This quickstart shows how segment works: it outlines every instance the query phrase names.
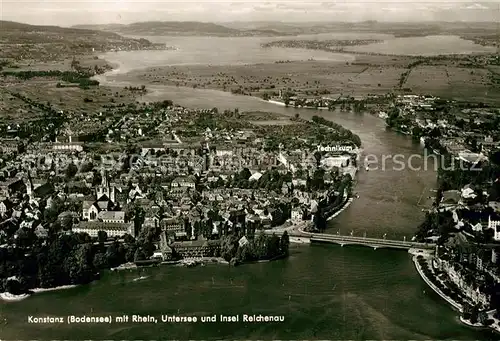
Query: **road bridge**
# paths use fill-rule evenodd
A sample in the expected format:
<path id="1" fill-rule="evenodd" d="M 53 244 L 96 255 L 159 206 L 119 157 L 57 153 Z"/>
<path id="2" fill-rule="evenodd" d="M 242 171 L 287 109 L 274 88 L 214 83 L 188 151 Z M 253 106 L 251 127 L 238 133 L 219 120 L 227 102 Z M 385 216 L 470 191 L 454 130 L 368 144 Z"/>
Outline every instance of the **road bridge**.
<path id="1" fill-rule="evenodd" d="M 333 243 L 338 244 L 342 246 L 347 245 L 362 245 L 372 247 L 375 249 L 380 248 L 386 248 L 403 249 L 408 250 L 413 248 L 420 249 L 435 249 L 435 244 L 425 243 L 421 243 L 409 241 L 401 241 L 395 240 L 383 239 L 360 237 L 324 234 L 314 234 L 309 236 L 311 242 L 314 243 L 314 242 Z"/>
<path id="2" fill-rule="evenodd" d="M 330 243 L 337 244 L 342 246 L 347 245 L 362 245 L 371 247 L 375 249 L 380 248 L 388 248 L 409 250 L 413 248 L 420 249 L 434 249 L 436 244 L 430 243 L 424 243 L 402 240 L 397 240 L 361 237 L 349 235 L 348 236 L 335 234 L 315 233 L 308 232 L 295 228 L 289 228 L 287 232 L 291 238 L 291 242 L 295 241 L 303 243 Z M 265 231 L 266 234 L 273 234 L 282 235 L 285 229 L 274 229 Z"/>

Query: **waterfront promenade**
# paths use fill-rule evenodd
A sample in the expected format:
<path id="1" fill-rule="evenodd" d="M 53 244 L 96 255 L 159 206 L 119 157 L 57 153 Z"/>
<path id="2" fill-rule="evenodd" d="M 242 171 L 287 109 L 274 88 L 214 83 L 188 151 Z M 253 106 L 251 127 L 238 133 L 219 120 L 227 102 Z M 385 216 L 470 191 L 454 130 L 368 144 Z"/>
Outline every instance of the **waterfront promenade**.
<path id="1" fill-rule="evenodd" d="M 418 262 L 417 256 L 413 256 L 412 260 L 413 260 L 416 269 L 420 276 L 428 286 L 453 307 L 453 308 L 461 313 L 463 310 L 463 306 L 460 304 L 456 302 L 446 295 L 433 283 L 431 281 L 424 273 L 419 263 Z M 426 257 L 429 262 L 432 262 L 433 257 Z"/>
<path id="2" fill-rule="evenodd" d="M 449 304 L 456 310 L 461 314 L 465 311 L 463 305 L 455 301 L 436 286 L 425 274 L 421 266 L 418 261 L 417 255 L 415 254 L 412 259 L 412 260 L 419 275 L 430 288 Z M 458 318 L 462 323 L 470 327 L 479 328 L 490 329 L 499 334 L 500 334 L 500 319 L 495 317 L 495 311 L 494 309 L 487 312 L 488 319 L 494 320 L 490 326 L 479 323 L 472 324 L 470 321 L 464 319 L 462 315 Z M 432 255 L 428 255 L 422 254 L 425 259 L 431 264 L 434 257 Z"/>

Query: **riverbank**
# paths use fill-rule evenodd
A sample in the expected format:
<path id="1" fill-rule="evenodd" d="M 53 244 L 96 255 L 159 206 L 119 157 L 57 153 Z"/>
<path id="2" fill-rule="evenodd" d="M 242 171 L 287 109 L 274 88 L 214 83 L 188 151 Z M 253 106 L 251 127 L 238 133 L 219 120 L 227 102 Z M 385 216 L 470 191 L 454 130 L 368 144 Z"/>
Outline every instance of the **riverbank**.
<path id="1" fill-rule="evenodd" d="M 236 265 L 240 265 L 251 264 L 262 263 L 266 263 L 277 260 L 283 259 L 287 257 L 289 255 L 287 254 L 282 254 L 275 257 L 269 259 L 265 259 L 259 260 L 250 261 L 238 262 L 234 264 Z"/>
<path id="2" fill-rule="evenodd" d="M 221 264 L 228 264 L 230 263 L 220 257 L 192 257 L 188 258 L 183 258 L 176 263 L 180 266 L 192 266 L 196 265 L 212 263 Z"/>
<path id="3" fill-rule="evenodd" d="M 267 100 L 261 99 L 262 101 L 277 105 L 281 106 L 285 106 L 287 105 L 283 102 L 274 100 Z"/>
<path id="4" fill-rule="evenodd" d="M 340 208 L 327 218 L 327 221 L 329 221 L 333 219 L 339 215 L 342 212 L 349 207 L 354 200 L 354 198 L 350 197 L 352 198 L 348 198 Z"/>
<path id="5" fill-rule="evenodd" d="M 200 265 L 204 266 L 206 264 L 217 264 L 232 265 L 233 261 L 229 262 L 224 259 L 220 257 L 192 257 L 188 258 L 185 258 L 175 263 L 179 266 L 183 266 L 192 267 Z M 264 263 L 286 258 L 289 254 L 282 254 L 277 256 L 270 259 L 265 259 L 250 261 L 235 261 L 234 264 L 236 266 L 247 264 Z"/>
<path id="6" fill-rule="evenodd" d="M 327 107 L 322 107 L 304 106 L 300 106 L 294 107 L 296 106 L 290 106 L 285 103 L 285 102 L 278 100 L 276 100 L 272 99 L 268 100 L 263 99 L 261 100 L 269 103 L 274 104 L 281 106 L 287 106 L 293 108 L 307 109 L 318 110 L 328 110 L 331 108 Z M 259 97 L 255 96 L 253 97 L 257 97 L 257 98 Z"/>

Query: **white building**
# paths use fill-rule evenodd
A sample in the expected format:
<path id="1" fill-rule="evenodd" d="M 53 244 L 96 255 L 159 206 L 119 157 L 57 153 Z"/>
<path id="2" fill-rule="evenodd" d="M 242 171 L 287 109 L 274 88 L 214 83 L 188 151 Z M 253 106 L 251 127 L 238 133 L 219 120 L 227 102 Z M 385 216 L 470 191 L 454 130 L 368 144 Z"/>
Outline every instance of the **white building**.
<path id="1" fill-rule="evenodd" d="M 476 223 L 478 224 L 472 225 L 472 230 L 475 232 L 480 232 L 484 229 L 483 228 L 481 223 Z"/>
<path id="2" fill-rule="evenodd" d="M 489 159 L 482 153 L 476 153 L 468 151 L 460 151 L 458 154 L 458 158 L 462 161 L 471 164 L 475 164 L 482 161 L 486 161 Z"/>
<path id="3" fill-rule="evenodd" d="M 249 181 L 255 181 L 259 180 L 262 176 L 262 173 L 258 172 L 255 172 L 249 179 Z"/>
<path id="4" fill-rule="evenodd" d="M 495 241 L 500 241 L 500 220 L 491 220 L 491 215 L 488 220 L 488 228 L 489 228 L 493 229 L 494 233 L 494 237 L 493 235 Z"/>
<path id="5" fill-rule="evenodd" d="M 307 184 L 307 180 L 303 179 L 292 179 L 292 184 L 295 186 L 306 186 Z"/>
<path id="6" fill-rule="evenodd" d="M 326 158 L 321 160 L 321 164 L 324 166 L 329 167 L 336 167 L 340 168 L 345 167 L 349 164 L 350 157 L 348 154 L 347 156 L 343 156 L 329 157 Z"/>
<path id="7" fill-rule="evenodd" d="M 467 186 L 463 188 L 462 187 L 461 194 L 462 198 L 467 199 L 472 199 L 476 198 L 477 195 L 476 195 L 474 190 L 471 187 Z"/>
<path id="8" fill-rule="evenodd" d="M 498 213 L 500 213 L 500 202 L 494 201 L 489 201 L 488 204 L 489 207 L 493 208 L 494 211 Z"/>
<path id="9" fill-rule="evenodd" d="M 83 143 L 75 142 L 71 142 L 71 141 L 67 143 L 56 142 L 52 144 L 52 149 L 56 151 L 74 151 L 79 152 L 83 151 Z"/>
<path id="10" fill-rule="evenodd" d="M 223 149 L 217 149 L 216 152 L 216 156 L 220 157 L 227 156 L 233 156 L 233 150 Z"/>
<path id="11" fill-rule="evenodd" d="M 171 186 L 172 187 L 182 187 L 195 188 L 196 183 L 196 179 L 192 176 L 189 176 L 185 177 L 179 177 L 173 180 Z"/>
<path id="12" fill-rule="evenodd" d="M 99 211 L 97 218 L 101 221 L 105 223 L 125 223 L 125 212 L 123 211 L 101 211 L 100 213 Z"/>
<path id="13" fill-rule="evenodd" d="M 291 218 L 292 222 L 297 222 L 302 220 L 303 214 L 302 210 L 300 207 L 296 207 L 292 209 L 291 214 Z"/>
<path id="14" fill-rule="evenodd" d="M 88 222 L 82 221 L 77 225 L 72 228 L 73 233 L 87 233 L 91 237 L 97 237 L 99 231 L 105 231 L 108 237 L 121 237 L 126 234 L 130 234 L 131 236 L 135 236 L 134 223 L 115 223 L 93 222 L 92 221 Z"/>

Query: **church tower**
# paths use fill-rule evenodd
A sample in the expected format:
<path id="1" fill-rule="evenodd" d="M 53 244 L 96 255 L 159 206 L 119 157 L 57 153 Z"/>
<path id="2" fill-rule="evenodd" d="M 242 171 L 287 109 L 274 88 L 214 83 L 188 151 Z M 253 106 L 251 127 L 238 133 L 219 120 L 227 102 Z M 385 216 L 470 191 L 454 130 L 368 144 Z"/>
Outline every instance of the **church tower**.
<path id="1" fill-rule="evenodd" d="M 110 200 L 114 203 L 112 204 L 116 204 L 115 189 L 116 188 L 112 185 L 111 185 L 107 188 L 109 188 L 109 196 Z"/>
<path id="2" fill-rule="evenodd" d="M 26 187 L 26 191 L 27 195 L 31 198 L 33 190 L 33 184 L 31 174 L 31 172 L 29 168 L 27 171 L 27 178 L 25 182 Z"/>
<path id="3" fill-rule="evenodd" d="M 103 168 L 101 170 L 101 185 L 97 187 L 97 194 L 96 192 L 97 200 L 98 200 L 104 195 L 105 195 L 110 199 L 111 199 L 110 196 L 109 184 L 108 183 L 107 174 Z"/>

